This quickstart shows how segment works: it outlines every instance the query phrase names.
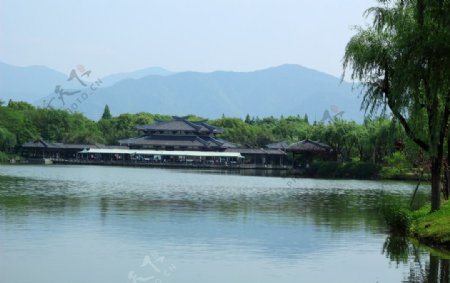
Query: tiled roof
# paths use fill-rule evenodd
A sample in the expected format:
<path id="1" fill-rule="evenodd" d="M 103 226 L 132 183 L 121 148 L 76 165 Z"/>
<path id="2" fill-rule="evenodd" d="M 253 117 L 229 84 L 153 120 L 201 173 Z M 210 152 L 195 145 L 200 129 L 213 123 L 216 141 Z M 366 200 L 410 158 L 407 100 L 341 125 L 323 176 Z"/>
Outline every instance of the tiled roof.
<path id="1" fill-rule="evenodd" d="M 206 136 L 202 136 L 201 138 L 210 144 L 214 144 L 218 145 L 223 148 L 233 148 L 238 147 L 238 145 L 222 139 L 214 137 Z"/>
<path id="2" fill-rule="evenodd" d="M 285 149 L 289 147 L 289 143 L 286 141 L 280 141 L 280 142 L 269 144 L 266 145 L 266 148 L 271 149 Z"/>
<path id="3" fill-rule="evenodd" d="M 134 138 L 119 140 L 119 144 L 127 145 L 144 146 L 142 145 L 151 146 L 182 146 L 191 147 L 220 148 L 229 147 L 230 145 L 225 143 L 220 140 L 208 136 L 184 135 L 164 135 L 146 135 Z"/>
<path id="4" fill-rule="evenodd" d="M 44 140 L 40 139 L 38 140 L 32 141 L 22 144 L 22 148 L 32 148 L 53 149 L 75 149 L 80 150 L 88 148 L 103 149 L 125 149 L 129 147 L 124 146 L 112 146 L 100 144 L 72 144 L 54 143 L 48 142 Z"/>
<path id="5" fill-rule="evenodd" d="M 224 151 L 226 152 L 238 152 L 242 154 L 262 155 L 285 155 L 287 154 L 283 151 L 278 149 L 269 149 L 247 148 L 229 148 Z"/>
<path id="6" fill-rule="evenodd" d="M 238 144 L 234 143 L 218 138 L 213 138 L 216 140 L 222 143 L 222 147 L 231 148 L 235 148 L 242 147 Z"/>
<path id="7" fill-rule="evenodd" d="M 314 141 L 306 139 L 298 142 L 291 145 L 287 148 L 287 151 L 316 151 L 314 152 L 323 151 L 332 151 L 332 147 L 324 143 L 322 143 L 318 141 Z"/>
<path id="8" fill-rule="evenodd" d="M 193 121 L 188 121 L 182 118 L 175 118 L 174 120 L 168 121 L 158 121 L 152 124 L 146 125 L 139 125 L 135 128 L 142 131 L 180 131 L 202 133 L 202 134 L 209 133 L 216 134 L 223 133 L 223 129 L 218 127 L 212 126 L 207 124 L 206 121 L 199 121 L 191 122 Z"/>

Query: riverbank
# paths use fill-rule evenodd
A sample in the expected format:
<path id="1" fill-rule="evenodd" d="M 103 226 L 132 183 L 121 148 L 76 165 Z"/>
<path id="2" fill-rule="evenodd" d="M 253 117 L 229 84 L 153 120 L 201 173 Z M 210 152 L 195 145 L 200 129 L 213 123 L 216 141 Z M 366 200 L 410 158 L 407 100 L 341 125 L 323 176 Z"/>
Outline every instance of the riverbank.
<path id="1" fill-rule="evenodd" d="M 391 176 L 385 177 L 378 174 L 379 170 L 373 164 L 364 162 L 353 162 L 337 165 L 337 162 L 329 162 L 325 164 L 334 165 L 318 169 L 317 167 L 313 166 L 307 169 L 303 168 L 293 168 L 290 166 L 280 166 L 257 164 L 237 164 L 233 163 L 219 164 L 204 164 L 181 162 L 171 162 L 163 163 L 159 162 L 111 160 L 94 160 L 74 159 L 70 160 L 58 159 L 25 159 L 20 156 L 11 154 L 5 156 L 4 160 L 0 159 L 0 164 L 18 164 L 22 165 L 29 164 L 39 164 L 76 165 L 92 165 L 109 166 L 132 167 L 174 168 L 197 169 L 212 169 L 235 170 L 241 171 L 244 170 L 253 170 L 273 172 L 277 172 L 275 176 L 282 176 L 292 178 L 332 179 L 347 180 L 373 180 L 418 181 L 418 175 L 412 172 L 401 176 Z"/>
<path id="2" fill-rule="evenodd" d="M 420 174 L 416 171 L 410 168 L 406 169 L 402 167 L 382 166 L 382 165 L 369 162 L 359 161 L 349 161 L 345 162 L 331 161 L 315 161 L 308 167 L 301 167 L 303 168 L 293 167 L 289 174 L 293 177 L 318 178 L 327 179 L 349 179 L 372 180 L 388 180 L 411 181 L 419 181 L 420 178 L 424 182 L 430 179 L 429 173 Z"/>
<path id="3" fill-rule="evenodd" d="M 411 233 L 412 237 L 428 245 L 439 247 L 450 251 L 450 201 L 446 201 L 442 206 L 440 210 L 436 212 L 430 213 L 430 204 L 412 213 L 412 220 Z"/>

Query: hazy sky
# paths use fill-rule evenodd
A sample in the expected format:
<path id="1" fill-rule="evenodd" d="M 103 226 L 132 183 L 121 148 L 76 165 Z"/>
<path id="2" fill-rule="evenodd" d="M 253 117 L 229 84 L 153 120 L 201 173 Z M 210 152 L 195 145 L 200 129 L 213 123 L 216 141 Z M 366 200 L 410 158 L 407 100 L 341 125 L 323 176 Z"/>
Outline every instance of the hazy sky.
<path id="1" fill-rule="evenodd" d="M 65 73 L 78 64 L 82 64 L 100 76 L 118 72 L 129 71 L 154 66 L 159 66 L 175 71 L 193 70 L 198 71 L 228 70 L 237 71 L 249 71 L 287 63 L 298 64 L 338 76 L 342 73 L 341 61 L 345 45 L 353 33 L 350 27 L 366 23 L 362 15 L 367 8 L 374 5 L 375 0 L 182 0 L 39 0 L 0 0 L 0 61 L 18 66 L 45 65 Z"/>

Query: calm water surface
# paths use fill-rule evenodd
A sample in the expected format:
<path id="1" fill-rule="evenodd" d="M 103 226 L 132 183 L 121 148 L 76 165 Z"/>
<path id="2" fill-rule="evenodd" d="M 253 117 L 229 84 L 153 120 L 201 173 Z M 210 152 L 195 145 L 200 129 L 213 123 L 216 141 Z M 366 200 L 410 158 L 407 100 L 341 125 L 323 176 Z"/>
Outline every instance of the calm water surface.
<path id="1" fill-rule="evenodd" d="M 388 195 L 408 201 L 416 184 L 401 182 L 296 179 L 275 177 L 262 177 L 207 171 L 81 166 L 2 166 L 0 168 L 0 282 L 193 282 L 197 283 L 228 282 L 429 282 L 434 277 L 444 279 L 447 261 L 407 241 L 389 238 L 379 212 L 379 204 Z M 420 189 L 419 200 L 426 198 L 426 186 Z"/>

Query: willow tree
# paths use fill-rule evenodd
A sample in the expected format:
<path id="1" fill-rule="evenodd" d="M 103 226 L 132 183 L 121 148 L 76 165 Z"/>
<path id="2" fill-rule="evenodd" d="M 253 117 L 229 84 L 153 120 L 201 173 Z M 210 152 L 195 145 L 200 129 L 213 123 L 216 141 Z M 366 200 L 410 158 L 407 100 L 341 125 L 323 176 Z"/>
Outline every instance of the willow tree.
<path id="1" fill-rule="evenodd" d="M 431 164 L 432 194 L 431 192 L 432 212 L 440 209 L 441 186 L 440 179 L 443 169 L 444 145 L 448 130 L 450 99 L 450 0 L 378 0 L 378 6 L 367 10 L 366 15 L 370 15 L 373 19 L 373 26 L 356 28 L 356 33 L 347 44 L 343 61 L 344 71 L 351 69 L 351 78 L 364 86 L 362 107 L 369 112 L 389 109 L 393 116 L 403 127 L 407 136 L 424 151 L 430 160 Z"/>

